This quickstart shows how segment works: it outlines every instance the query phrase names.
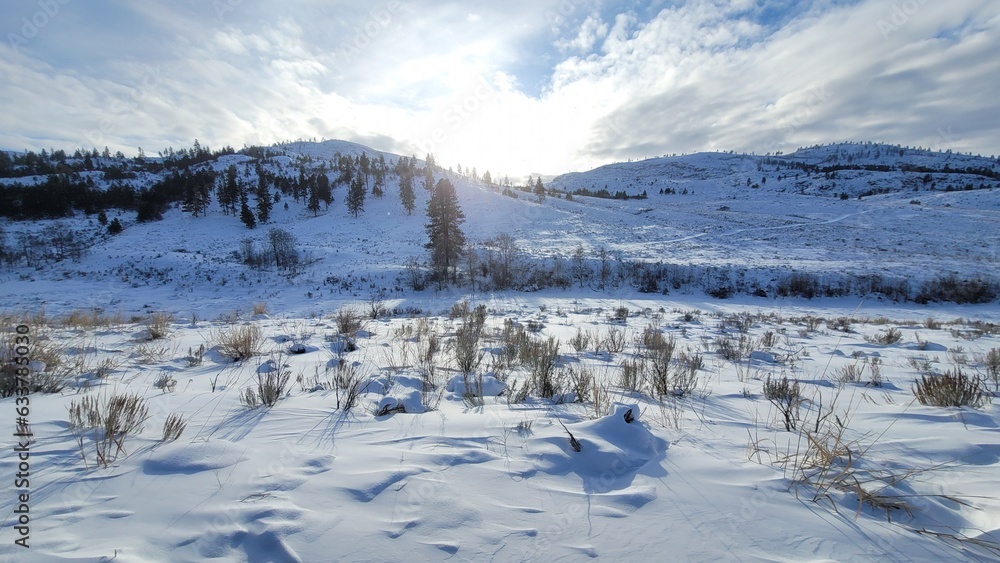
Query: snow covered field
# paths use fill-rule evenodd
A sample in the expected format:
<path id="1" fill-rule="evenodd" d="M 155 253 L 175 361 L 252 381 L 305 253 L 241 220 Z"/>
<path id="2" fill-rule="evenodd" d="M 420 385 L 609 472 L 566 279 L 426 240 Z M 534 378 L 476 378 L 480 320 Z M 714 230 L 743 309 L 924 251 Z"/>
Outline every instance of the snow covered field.
<path id="1" fill-rule="evenodd" d="M 955 370 L 986 375 L 986 353 L 1000 346 L 996 327 L 952 319 L 958 311 L 935 311 L 943 326 L 926 322 L 924 307 L 864 307 L 846 333 L 831 327 L 846 307 L 783 307 L 773 309 L 710 301 L 499 296 L 479 301 L 487 310 L 480 346 L 485 353 L 467 384 L 456 364 L 455 334 L 470 320 L 440 315 L 362 321 L 357 333 L 343 334 L 336 319 L 259 314 L 221 320 L 174 317 L 163 338 L 150 340 L 147 322 L 76 320 L 77 329 L 50 317 L 46 330 L 35 320 L 39 342 L 62 347 L 66 362 L 81 362 L 83 374 L 59 395 L 33 395 L 31 406 L 31 546 L 27 552 L 7 541 L 0 549 L 9 560 L 139 561 L 222 560 L 270 561 L 492 560 L 664 557 L 692 560 L 991 560 L 995 557 L 1000 501 L 996 496 L 1000 443 L 997 406 L 949 408 L 919 405 L 910 389 L 919 374 Z M 68 407 L 84 399 L 129 394 L 145 398 L 150 417 L 109 467 L 97 466 L 92 430 L 69 427 Z M 506 321 L 522 327 L 530 342 L 559 341 L 551 372 L 557 394 L 545 400 L 533 390 L 520 401 L 511 392 L 538 376 L 529 362 L 507 353 L 515 338 L 503 334 Z M 780 411 L 764 396 L 764 384 L 786 376 L 800 382 L 802 401 L 796 430 L 786 431 Z M 656 360 L 651 360 L 650 333 L 674 340 L 667 379 L 690 372 L 693 381 L 654 400 Z M 246 324 L 261 327 L 259 354 L 237 363 L 217 348 L 221 333 Z M 268 372 L 288 375 L 286 390 L 273 408 L 247 408 L 240 397 Z M 170 414 L 181 414 L 187 426 L 178 440 L 163 443 L 161 428 Z M 825 472 L 809 437 L 839 444 Z M 361 382 L 357 405 L 345 412 L 342 403 L 351 373 Z M 896 327 L 901 341 L 884 346 L 866 341 Z M 623 362 L 647 365 L 634 382 L 623 381 Z M 14 498 L 2 498 L 10 539 Z M 8 454 L 0 470 L 13 476 L 17 462 Z M 439 337 L 438 353 L 427 359 L 430 335 Z M 9 453 L 17 442 L 7 434 L 2 447 Z M 7 398 L 5 410 L 12 423 L 14 406 Z M 726 360 L 723 340 L 736 347 Z M 206 347 L 201 363 L 188 357 Z"/>
<path id="2" fill-rule="evenodd" d="M 391 181 L 384 200 L 370 199 L 357 219 L 344 209 L 344 189 L 334 190 L 335 204 L 315 216 L 300 203 L 274 207 L 271 224 L 296 236 L 304 262 L 294 273 L 250 269 L 237 258 L 241 238 L 265 239 L 266 227 L 252 231 L 216 210 L 198 219 L 172 208 L 160 222 L 138 223 L 126 212 L 121 236 L 100 236 L 93 217 L 5 224 L 7 236 L 23 230 L 76 229 L 93 242 L 81 260 L 5 269 L 1 288 L 6 326 L 27 322 L 48 376 L 68 375 L 61 393 L 31 395 L 30 502 L 21 503 L 9 485 L 0 502 L 4 520 L 0 559 L 15 561 L 219 561 L 614 560 L 996 560 L 1000 555 L 1000 412 L 996 404 L 938 408 L 915 400 L 914 380 L 959 372 L 980 380 L 988 397 L 996 390 L 1000 314 L 995 304 L 899 303 L 862 295 L 808 300 L 775 296 L 711 299 L 697 286 L 646 295 L 623 283 L 525 292 L 411 290 L 398 281 L 409 258 L 424 259 L 426 191 L 417 188 L 417 211 L 406 216 Z M 909 173 L 841 173 L 828 190 L 819 177 L 800 190 L 795 177 L 770 171 L 759 189 L 744 184 L 762 175 L 750 157 L 715 154 L 625 164 L 555 179 L 552 187 L 648 191 L 648 200 L 510 198 L 456 175 L 467 238 L 478 243 L 508 233 L 519 243 L 521 264 L 564 261 L 580 246 L 592 267 L 601 248 L 617 259 L 733 269 L 766 285 L 793 271 L 831 277 L 857 272 L 920 282 L 940 275 L 995 276 L 1000 238 L 1000 190 L 932 191 Z M 130 395 L 143 399 L 149 418 L 100 464 L 100 433 L 70 410 Z M 4 424 L 0 473 L 12 483 L 18 470 L 15 397 L 0 400 Z M 223 343 L 236 329 L 261 332 L 252 354 L 234 361 Z M 14 545 L 20 504 L 30 506 L 30 550 Z M 272 407 L 254 406 L 267 379 L 287 380 Z M 349 144 L 306 144 L 288 149 L 325 157 Z M 162 439 L 169 416 L 182 416 L 184 428 L 177 440 Z M 219 171 L 246 158 L 235 154 L 211 164 Z M 873 181 L 891 191 L 858 199 Z M 794 158 L 830 158 L 815 148 Z M 688 194 L 659 194 L 665 186 Z"/>

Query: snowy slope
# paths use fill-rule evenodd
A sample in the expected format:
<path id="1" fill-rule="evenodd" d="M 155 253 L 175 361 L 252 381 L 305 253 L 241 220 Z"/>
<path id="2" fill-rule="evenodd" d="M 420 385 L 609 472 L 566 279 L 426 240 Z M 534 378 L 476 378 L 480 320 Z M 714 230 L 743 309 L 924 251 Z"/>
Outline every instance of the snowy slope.
<path id="1" fill-rule="evenodd" d="M 8 242 L 25 233 L 80 231 L 90 249 L 79 259 L 0 269 L 3 326 L 27 322 L 35 343 L 35 368 L 69 378 L 62 392 L 31 395 L 30 550 L 13 544 L 21 504 L 10 484 L 0 498 L 0 561 L 517 561 L 529 560 L 860 561 L 994 561 L 1000 554 L 1000 406 L 933 407 L 914 400 L 913 380 L 959 371 L 986 379 L 992 396 L 991 352 L 1000 358 L 1000 313 L 994 305 L 896 303 L 857 296 L 808 300 L 775 296 L 710 299 L 696 283 L 662 294 L 642 294 L 626 284 L 507 293 L 462 287 L 414 292 L 398 279 L 411 259 L 424 260 L 426 191 L 417 182 L 417 211 L 406 215 L 391 175 L 383 199 L 368 198 L 358 218 L 346 211 L 344 186 L 335 187 L 333 205 L 315 214 L 287 196 L 274 207 L 271 221 L 251 231 L 213 203 L 204 217 L 171 208 L 160 222 L 136 223 L 134 213 L 119 213 L 125 232 L 107 237 L 92 216 L 3 225 Z M 522 250 L 520 269 L 541 263 L 569 268 L 574 249 L 582 246 L 593 269 L 602 248 L 616 261 L 664 262 L 694 273 L 723 272 L 768 283 L 793 270 L 833 278 L 852 272 L 924 279 L 944 273 L 995 276 L 1000 228 L 1000 190 L 896 189 L 909 172 L 838 172 L 837 183 L 873 181 L 889 193 L 843 200 L 815 173 L 804 192 L 753 155 L 701 154 L 616 165 L 557 179 L 550 188 L 600 187 L 649 192 L 648 200 L 536 197 L 515 189 L 517 200 L 470 179 L 453 174 L 469 240 L 476 243 L 509 233 Z M 109 467 L 97 467 L 92 429 L 70 428 L 70 406 L 128 393 L 144 398 L 150 417 Z M 297 271 L 251 270 L 235 256 L 246 237 L 262 245 L 272 226 L 295 235 L 304 261 Z M 287 144 L 261 164 L 271 173 L 292 177 L 304 166 L 329 169 L 333 152 L 378 154 L 353 144 Z M 549 399 L 533 387 L 521 402 L 513 391 L 538 377 L 528 360 L 507 353 L 518 325 L 529 342 L 558 342 L 552 369 L 558 391 Z M 486 307 L 477 367 L 463 378 L 455 355 L 462 322 L 448 313 L 463 300 Z M 693 377 L 681 392 L 656 393 L 649 342 L 653 332 L 676 344 L 661 373 Z M 788 431 L 764 387 L 784 376 L 802 386 L 798 428 Z M 290 377 L 274 408 L 245 406 L 246 390 L 276 370 Z M 0 399 L 8 430 L 0 440 L 0 470 L 9 481 L 17 473 L 14 397 Z M 223 354 L 223 334 L 245 326 L 261 329 L 257 353 L 237 363 Z M 374 306 L 396 311 L 341 334 L 337 313 Z M 237 153 L 198 165 L 222 172 L 233 164 L 244 181 L 254 183 L 254 158 Z M 187 426 L 177 441 L 163 441 L 163 424 L 171 414 L 183 416 Z M 822 163 L 837 149 L 821 147 L 786 156 Z M 357 405 L 343 409 L 345 377 L 359 380 Z M 162 338 L 149 339 L 153 312 L 169 315 Z M 832 452 L 826 472 L 818 473 L 817 436 Z M 645 362 L 647 370 L 629 384 L 623 367 Z M 900 341 L 877 343 L 891 329 L 899 330 Z M 428 356 L 432 333 L 440 346 Z"/>

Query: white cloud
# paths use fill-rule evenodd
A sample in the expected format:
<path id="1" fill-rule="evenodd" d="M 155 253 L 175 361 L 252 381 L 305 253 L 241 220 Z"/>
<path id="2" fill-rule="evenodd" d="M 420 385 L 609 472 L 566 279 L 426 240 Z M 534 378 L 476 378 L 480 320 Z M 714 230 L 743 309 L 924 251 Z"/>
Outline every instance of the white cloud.
<path id="1" fill-rule="evenodd" d="M 109 16 L 75 4 L 19 52 L 0 44 L 0 108 L 8 117 L 0 145 L 16 149 L 98 145 L 128 152 L 189 145 L 195 137 L 211 146 L 269 143 L 292 138 L 326 137 L 381 143 L 377 148 L 422 154 L 431 149 L 441 161 L 504 174 L 553 173 L 593 166 L 612 160 L 705 149 L 763 151 L 845 139 L 885 141 L 990 153 L 1000 144 L 996 91 L 1000 88 L 1000 6 L 987 0 L 903 3 L 909 12 L 875 0 L 844 4 L 818 1 L 773 25 L 757 17 L 757 4 L 688 0 L 650 15 L 629 11 L 610 16 L 589 1 L 518 0 L 502 5 L 432 2 L 388 3 L 375 8 L 354 3 L 309 2 L 282 7 L 244 2 L 220 16 L 204 4 L 122 4 L 113 16 L 133 25 L 111 26 L 102 22 Z M 85 56 L 70 52 L 75 44 L 86 45 Z"/>

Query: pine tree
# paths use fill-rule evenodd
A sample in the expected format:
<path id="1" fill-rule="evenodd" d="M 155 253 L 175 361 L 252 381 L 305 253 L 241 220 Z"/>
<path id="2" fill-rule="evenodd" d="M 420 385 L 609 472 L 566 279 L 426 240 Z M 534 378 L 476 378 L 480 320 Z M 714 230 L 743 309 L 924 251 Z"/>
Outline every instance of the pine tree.
<path id="1" fill-rule="evenodd" d="M 364 181 L 361 176 L 355 176 L 351 183 L 347 198 L 347 206 L 349 211 L 356 217 L 364 210 L 364 203 L 366 192 Z"/>
<path id="2" fill-rule="evenodd" d="M 235 214 L 237 200 L 239 199 L 240 187 L 237 178 L 237 170 L 234 164 L 227 168 L 224 182 L 221 185 L 218 190 L 217 199 L 225 214 L 231 213 Z"/>
<path id="3" fill-rule="evenodd" d="M 111 235 L 117 235 L 123 231 L 123 226 L 117 217 L 116 217 L 108 224 L 107 228 L 107 232 Z"/>
<path id="4" fill-rule="evenodd" d="M 325 172 L 323 172 L 317 175 L 316 188 L 317 195 L 320 201 L 324 202 L 326 209 L 328 209 L 333 200 L 330 181 Z"/>
<path id="5" fill-rule="evenodd" d="M 425 190 L 429 192 L 433 192 L 435 186 L 434 181 L 434 175 L 431 167 L 426 165 L 423 171 L 423 180 L 424 178 L 423 186 Z"/>
<path id="6" fill-rule="evenodd" d="M 540 175 L 536 181 L 534 188 L 534 193 L 537 197 L 540 204 L 544 200 L 545 196 L 545 189 L 542 182 Z"/>
<path id="7" fill-rule="evenodd" d="M 258 185 L 255 194 L 256 198 L 257 216 L 260 224 L 268 222 L 273 206 L 273 200 L 264 175 L 258 176 Z"/>
<path id="8" fill-rule="evenodd" d="M 406 211 L 407 215 L 411 215 L 415 207 L 415 195 L 413 187 L 413 174 L 411 170 L 403 170 L 400 176 L 400 197 L 402 205 Z"/>
<path id="9" fill-rule="evenodd" d="M 240 220 L 250 229 L 254 229 L 256 226 L 256 220 L 254 214 L 248 205 L 245 193 L 241 199 L 241 203 Z"/>
<path id="10" fill-rule="evenodd" d="M 311 184 L 309 191 L 308 201 L 307 205 L 307 209 L 314 213 L 314 217 L 318 215 L 318 212 L 320 208 L 320 199 L 319 190 L 317 184 Z"/>
<path id="11" fill-rule="evenodd" d="M 105 211 L 101 210 L 98 215 L 97 219 L 99 224 L 102 226 L 107 226 L 108 222 L 108 219 Z"/>
<path id="12" fill-rule="evenodd" d="M 458 204 L 458 198 L 453 184 L 449 180 L 442 178 L 436 185 L 427 208 L 428 222 L 425 226 L 429 239 L 425 247 L 430 250 L 432 267 L 437 271 L 440 280 L 446 279 L 450 269 L 453 281 L 456 275 L 457 266 L 465 245 L 465 238 L 460 226 L 465 221 L 465 216 Z"/>

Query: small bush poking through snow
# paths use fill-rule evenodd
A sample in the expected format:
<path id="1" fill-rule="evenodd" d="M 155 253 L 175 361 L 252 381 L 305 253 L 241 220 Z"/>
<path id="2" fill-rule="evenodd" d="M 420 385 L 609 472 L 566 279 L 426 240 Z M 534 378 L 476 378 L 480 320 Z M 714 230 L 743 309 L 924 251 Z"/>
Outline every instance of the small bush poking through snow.
<path id="1" fill-rule="evenodd" d="M 204 344 L 200 344 L 197 350 L 189 347 L 188 354 L 186 358 L 189 367 L 195 367 L 201 365 L 203 361 L 205 350 Z"/>
<path id="2" fill-rule="evenodd" d="M 796 429 L 799 419 L 799 408 L 804 400 L 801 394 L 798 381 L 791 381 L 784 376 L 780 379 L 773 379 L 768 376 L 764 383 L 763 390 L 765 398 L 773 404 L 781 413 L 786 431 L 792 431 Z"/>
<path id="3" fill-rule="evenodd" d="M 338 334 L 345 335 L 354 335 L 363 327 L 363 316 L 356 310 L 350 307 L 346 307 L 339 310 L 335 318 L 337 325 Z"/>
<path id="4" fill-rule="evenodd" d="M 273 407 L 286 392 L 291 375 L 283 355 L 279 354 L 272 357 L 265 363 L 258 366 L 256 386 L 247 387 L 241 398 L 246 406 L 252 409 L 258 406 Z"/>
<path id="5" fill-rule="evenodd" d="M 212 340 L 218 343 L 220 354 L 237 362 L 245 360 L 259 353 L 263 343 L 263 335 L 261 329 L 255 324 L 245 324 L 217 331 L 212 334 Z"/>
<path id="6" fill-rule="evenodd" d="M 896 328 L 889 328 L 871 337 L 866 337 L 865 340 L 871 343 L 882 345 L 889 345 L 896 344 L 902 341 L 903 337 L 902 332 Z"/>
<path id="7" fill-rule="evenodd" d="M 827 321 L 827 327 L 831 330 L 835 330 L 841 332 L 848 333 L 852 332 L 851 325 L 852 327 L 852 320 L 847 317 L 841 317 Z"/>
<path id="8" fill-rule="evenodd" d="M 172 315 L 165 313 L 153 313 L 146 322 L 144 338 L 148 340 L 156 340 L 168 338 L 173 319 Z"/>
<path id="9" fill-rule="evenodd" d="M 995 388 L 1000 388 L 1000 349 L 996 348 L 992 348 L 984 357 L 984 363 L 988 375 L 994 383 Z"/>
<path id="10" fill-rule="evenodd" d="M 103 403 L 94 397 L 84 397 L 79 401 L 71 401 L 69 408 L 69 423 L 70 429 L 78 432 L 78 441 L 80 445 L 81 455 L 86 464 L 83 430 L 93 430 L 95 461 L 98 466 L 107 467 L 122 454 L 127 455 L 125 444 L 127 438 L 140 432 L 144 423 L 149 417 L 148 409 L 143 399 L 134 393 L 125 395 L 113 395 Z"/>
<path id="11" fill-rule="evenodd" d="M 942 375 L 923 375 L 920 380 L 915 380 L 913 392 L 919 402 L 924 405 L 944 407 L 951 407 L 970 406 L 976 408 L 982 407 L 990 402 L 991 398 L 980 378 L 967 376 L 957 367 L 954 372 L 948 371 Z"/>

